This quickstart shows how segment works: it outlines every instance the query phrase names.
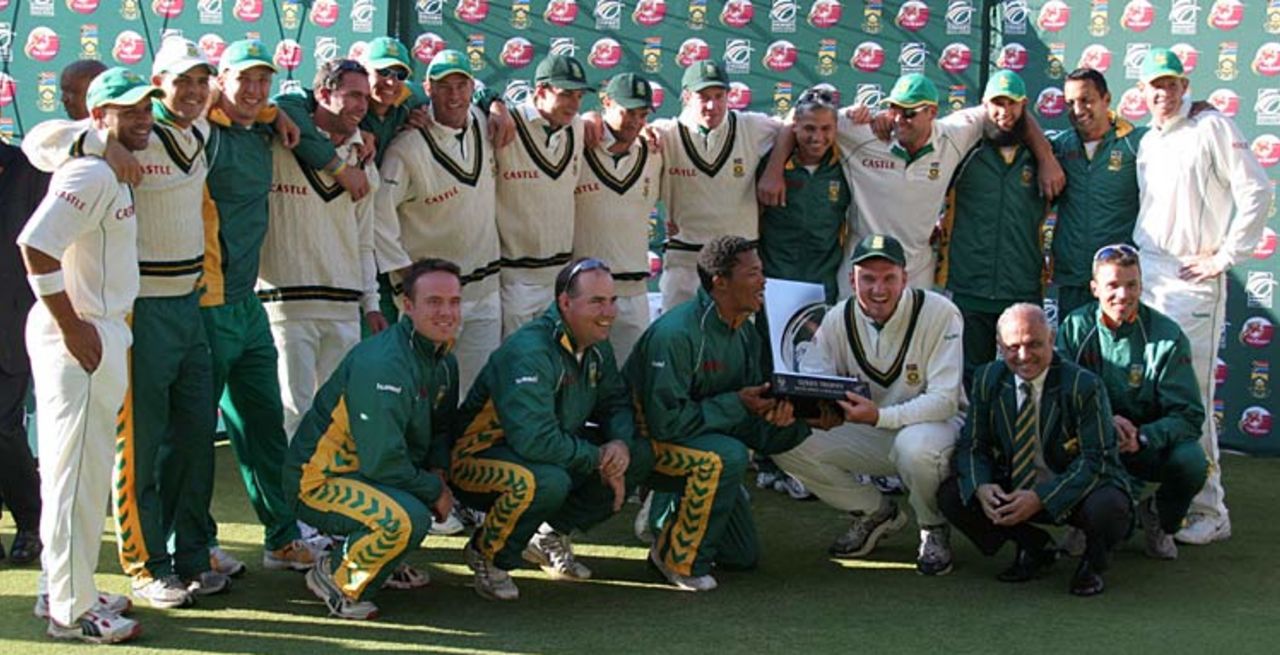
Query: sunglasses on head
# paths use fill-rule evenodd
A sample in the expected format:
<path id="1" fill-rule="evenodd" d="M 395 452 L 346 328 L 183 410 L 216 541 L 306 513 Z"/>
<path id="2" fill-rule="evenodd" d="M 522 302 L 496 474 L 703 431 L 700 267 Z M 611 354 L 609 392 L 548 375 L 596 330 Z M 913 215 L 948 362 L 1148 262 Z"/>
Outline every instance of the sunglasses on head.
<path id="1" fill-rule="evenodd" d="M 1138 249 L 1130 245 L 1121 243 L 1119 244 L 1113 244 L 1104 246 L 1096 251 L 1094 258 L 1094 262 L 1106 260 L 1123 256 L 1137 258 L 1139 255 Z"/>
<path id="2" fill-rule="evenodd" d="M 408 71 L 401 67 L 395 66 L 383 68 L 376 70 L 377 76 L 385 78 L 394 78 L 399 81 L 405 81 L 409 75 Z"/>
<path id="3" fill-rule="evenodd" d="M 571 288 L 574 280 L 579 274 L 587 271 L 598 270 L 610 271 L 611 270 L 607 263 L 600 259 L 596 258 L 584 258 L 572 267 L 566 281 L 566 288 Z"/>

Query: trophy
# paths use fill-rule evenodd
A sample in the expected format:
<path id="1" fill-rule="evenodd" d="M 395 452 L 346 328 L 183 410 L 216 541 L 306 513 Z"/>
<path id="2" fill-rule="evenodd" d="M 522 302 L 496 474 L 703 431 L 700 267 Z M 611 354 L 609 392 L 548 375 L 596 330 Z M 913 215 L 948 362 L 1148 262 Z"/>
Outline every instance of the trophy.
<path id="1" fill-rule="evenodd" d="M 786 397 L 795 403 L 797 416 L 808 417 L 817 415 L 819 401 L 832 401 L 845 398 L 848 391 L 870 398 L 869 384 L 856 377 L 841 377 L 820 372 L 832 368 L 823 362 L 823 356 L 815 350 L 814 338 L 827 311 L 824 288 L 821 284 L 778 279 L 767 279 L 765 294 L 765 317 L 769 327 L 769 337 L 774 370 L 770 380 L 772 393 L 777 396 Z"/>

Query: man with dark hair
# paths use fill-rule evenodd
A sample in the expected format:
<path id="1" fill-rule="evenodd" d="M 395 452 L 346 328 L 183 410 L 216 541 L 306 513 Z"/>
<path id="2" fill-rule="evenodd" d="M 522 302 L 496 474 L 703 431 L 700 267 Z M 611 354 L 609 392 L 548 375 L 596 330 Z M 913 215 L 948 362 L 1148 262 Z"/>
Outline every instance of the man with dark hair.
<path id="1" fill-rule="evenodd" d="M 568 534 L 596 525 L 621 509 L 626 490 L 647 476 L 653 459 L 645 441 L 636 438 L 633 410 L 607 337 L 617 312 L 611 269 L 599 259 L 580 259 L 559 270 L 552 285 L 557 300 L 542 316 L 516 331 L 490 357 L 462 407 L 465 428 L 453 446 L 450 482 L 469 506 L 488 509 L 485 520 L 466 545 L 463 555 L 475 574 L 475 591 L 491 600 L 516 600 L 520 593 L 508 572 L 527 560 L 537 564 L 553 578 L 586 579 L 593 572 L 575 558 Z"/>
<path id="2" fill-rule="evenodd" d="M 759 560 L 759 545 L 747 495 L 741 484 L 752 450 L 767 455 L 788 451 L 810 434 L 809 425 L 795 418 L 791 402 L 770 397 L 760 359 L 762 350 L 757 329 L 746 323 L 762 307 L 765 278 L 755 244 L 743 237 L 727 235 L 708 241 L 698 253 L 697 268 L 701 286 L 695 298 L 664 314 L 645 331 L 625 366 L 624 373 L 632 389 L 642 431 L 651 441 L 654 462 L 650 485 L 657 490 L 651 502 L 650 523 L 657 533 L 648 557 L 670 583 L 688 591 L 709 591 L 718 587 L 711 567 L 742 570 L 754 568 Z"/>
<path id="3" fill-rule="evenodd" d="M 82 59 L 74 62 L 62 69 L 59 79 L 59 86 L 61 94 L 61 100 L 67 115 L 71 120 L 77 121 L 89 118 L 90 113 L 86 103 L 86 90 L 91 81 L 98 75 L 107 69 L 103 63 L 95 59 Z"/>
<path id="4" fill-rule="evenodd" d="M 1016 302 L 1042 303 L 1044 259 L 1041 233 L 1048 204 L 1036 185 L 1037 163 L 1022 138 L 1027 100 L 1025 82 L 1015 73 L 1004 69 L 991 77 L 982 96 L 988 119 L 983 139 L 973 147 L 960 163 L 948 193 L 947 211 L 942 220 L 942 234 L 936 285 L 946 288 L 964 318 L 964 374 L 967 382 L 976 367 L 996 357 L 995 322 L 1004 308 Z"/>
<path id="5" fill-rule="evenodd" d="M 1207 475 L 1207 459 L 1198 439 L 1205 412 L 1192 363 L 1190 343 L 1176 322 L 1139 301 L 1142 294 L 1141 269 L 1137 250 L 1123 243 L 1101 248 L 1094 258 L 1091 288 L 1098 301 L 1083 306 L 1063 319 L 1056 343 L 1064 357 L 1095 373 L 1103 381 L 1112 407 L 1117 446 L 1126 469 L 1140 480 L 1160 484 L 1158 490 L 1139 506 L 1139 519 L 1144 529 L 1146 555 L 1160 559 L 1175 559 L 1178 551 L 1172 535 L 1178 531 L 1195 494 L 1202 488 Z"/>
<path id="6" fill-rule="evenodd" d="M 997 577 L 1004 582 L 1026 582 L 1042 574 L 1057 558 L 1048 532 L 1032 524 L 1070 524 L 1085 531 L 1088 545 L 1068 588 L 1073 595 L 1090 596 L 1104 592 L 1102 574 L 1108 566 L 1110 550 L 1124 537 L 1130 526 L 1131 508 L 1127 478 L 1118 459 L 1105 388 L 1095 375 L 1054 354 L 1052 332 L 1041 307 L 1022 302 L 1005 309 L 996 324 L 1003 357 L 976 370 L 971 396 L 972 403 L 960 440 L 956 443 L 955 475 L 944 483 L 938 493 L 938 503 L 949 521 L 974 542 L 982 553 L 991 557 L 1009 540 L 1018 544 L 1014 563 Z"/>
<path id="7" fill-rule="evenodd" d="M 443 520 L 453 508 L 453 497 L 442 473 L 448 464 L 448 448 L 456 422 L 458 396 L 457 365 L 450 349 L 460 321 L 461 287 L 457 265 L 443 260 L 426 259 L 411 265 L 405 276 L 405 313 L 399 323 L 355 346 L 320 390 L 294 436 L 284 466 L 284 484 L 297 517 L 327 534 L 344 535 L 341 551 L 322 555 L 306 576 L 307 585 L 336 617 L 357 620 L 376 619 L 379 610 L 372 600 L 382 587 L 409 589 L 427 585 L 427 575 L 402 562 L 429 531 L 432 515 Z"/>

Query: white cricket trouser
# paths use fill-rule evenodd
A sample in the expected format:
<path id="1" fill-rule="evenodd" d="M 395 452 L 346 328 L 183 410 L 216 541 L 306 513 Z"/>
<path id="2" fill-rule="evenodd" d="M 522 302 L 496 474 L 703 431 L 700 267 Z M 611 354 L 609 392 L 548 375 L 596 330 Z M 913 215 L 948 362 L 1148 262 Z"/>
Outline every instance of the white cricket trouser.
<path id="1" fill-rule="evenodd" d="M 278 376 L 284 412 L 284 430 L 290 441 L 304 415 L 311 407 L 316 391 L 333 373 L 349 350 L 359 342 L 361 333 L 359 320 L 348 321 L 305 319 L 287 319 L 270 322 L 271 333 L 278 353 Z"/>
<path id="2" fill-rule="evenodd" d="M 471 386 L 488 359 L 489 355 L 499 347 L 502 339 L 502 309 L 499 290 L 495 289 L 491 293 L 474 300 L 464 300 L 461 307 L 462 313 L 462 325 L 454 347 L 459 369 L 459 402 L 464 401 Z"/>
<path id="3" fill-rule="evenodd" d="M 938 508 L 936 497 L 939 486 L 950 472 L 950 460 L 961 422 L 958 418 L 952 421 L 913 424 L 894 431 L 849 422 L 830 431 L 813 430 L 812 435 L 792 450 L 773 456 L 774 461 L 785 471 L 798 479 L 824 502 L 842 511 L 874 512 L 882 505 L 882 495 L 875 485 L 857 483 L 856 475 L 898 475 L 909 491 L 909 502 L 920 526 L 932 526 L 947 523 Z"/>
<path id="4" fill-rule="evenodd" d="M 697 272 L 698 252 L 668 249 L 664 256 L 662 274 L 658 284 L 663 297 L 663 313 L 668 312 L 675 307 L 695 297 L 697 290 L 701 284 Z"/>
<path id="5" fill-rule="evenodd" d="M 38 302 L 30 312 L 26 329 L 26 341 L 30 356 L 37 410 L 38 452 L 42 506 L 40 534 L 44 547 L 37 593 L 48 593 L 51 618 L 66 626 L 93 607 L 98 595 L 93 576 L 98 562 L 106 508 L 110 495 L 115 453 L 117 417 L 128 386 L 127 353 L 133 337 L 125 318 L 89 318 L 101 338 L 102 352 L 100 364 L 92 374 L 85 371 L 65 347 L 61 333 L 43 304 Z"/>
<path id="6" fill-rule="evenodd" d="M 609 340 L 613 347 L 617 363 L 619 367 L 623 365 L 641 335 L 650 323 L 649 304 L 647 293 L 641 293 L 633 296 L 620 296 L 617 300 L 618 313 L 610 332 Z"/>
<path id="7" fill-rule="evenodd" d="M 1227 302 L 1226 274 L 1204 282 L 1189 282 L 1178 278 L 1179 261 L 1168 256 L 1144 251 L 1142 260 L 1143 302 L 1163 313 L 1179 324 L 1189 341 L 1192 354 L 1192 361 L 1205 410 L 1200 442 L 1210 461 L 1207 479 L 1201 491 L 1193 500 L 1188 514 L 1220 519 L 1229 518 L 1219 463 L 1219 451 L 1216 426 L 1213 416 L 1215 385 L 1214 371 L 1219 343 L 1224 327 Z"/>
<path id="8" fill-rule="evenodd" d="M 560 268 L 551 269 L 503 269 L 500 273 L 500 297 L 502 317 L 502 337 L 505 339 L 526 323 L 542 315 L 551 305 L 554 300 L 554 279 Z"/>

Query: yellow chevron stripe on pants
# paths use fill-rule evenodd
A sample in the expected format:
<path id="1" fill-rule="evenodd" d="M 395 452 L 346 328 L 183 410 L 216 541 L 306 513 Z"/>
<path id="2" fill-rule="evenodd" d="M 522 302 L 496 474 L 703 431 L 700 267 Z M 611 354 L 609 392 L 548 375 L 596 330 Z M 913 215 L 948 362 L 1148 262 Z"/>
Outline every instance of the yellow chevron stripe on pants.
<path id="1" fill-rule="evenodd" d="M 300 495 L 301 504 L 315 511 L 335 514 L 362 525 L 367 532 L 347 541 L 342 558 L 334 572 L 334 578 L 344 595 L 353 600 L 361 599 L 372 580 L 382 578 L 384 570 L 389 573 L 388 567 L 398 559 L 410 544 L 414 526 L 410 517 L 403 507 L 389 495 L 369 484 L 349 478 L 327 478 L 324 484 Z"/>
<path id="2" fill-rule="evenodd" d="M 521 518 L 533 503 L 537 492 L 536 479 L 530 470 L 517 464 L 496 459 L 473 457 L 454 458 L 451 470 L 451 482 L 461 490 L 477 494 L 497 493 L 498 497 L 490 507 L 477 537 L 477 548 L 486 559 L 493 561 L 499 551 L 503 550 Z"/>
<path id="3" fill-rule="evenodd" d="M 666 523 L 658 540 L 665 564 L 672 570 L 682 575 L 691 575 L 692 567 L 711 521 L 712 510 L 724 465 L 717 452 L 684 447 L 670 443 L 654 441 L 652 445 L 655 456 L 654 472 L 666 476 L 686 479 L 675 519 Z"/>

